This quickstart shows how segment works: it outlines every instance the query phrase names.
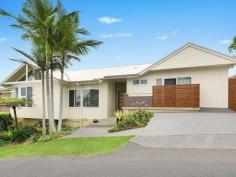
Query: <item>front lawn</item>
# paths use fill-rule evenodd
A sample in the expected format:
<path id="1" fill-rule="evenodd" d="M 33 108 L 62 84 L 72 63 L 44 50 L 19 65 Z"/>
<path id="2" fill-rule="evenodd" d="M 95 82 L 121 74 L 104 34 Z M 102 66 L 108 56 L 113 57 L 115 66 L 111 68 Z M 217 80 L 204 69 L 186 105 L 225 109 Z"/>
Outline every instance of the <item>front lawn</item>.
<path id="1" fill-rule="evenodd" d="M 60 139 L 56 139 L 46 142 L 41 142 L 29 144 L 25 144 L 11 145 L 0 147 L 0 158 L 21 157 L 44 156 L 85 156 L 92 155 L 103 154 L 111 152 L 116 149 L 128 142 L 128 140 L 133 137 L 131 136 L 124 136 L 120 137 L 96 137 L 82 138 Z"/>

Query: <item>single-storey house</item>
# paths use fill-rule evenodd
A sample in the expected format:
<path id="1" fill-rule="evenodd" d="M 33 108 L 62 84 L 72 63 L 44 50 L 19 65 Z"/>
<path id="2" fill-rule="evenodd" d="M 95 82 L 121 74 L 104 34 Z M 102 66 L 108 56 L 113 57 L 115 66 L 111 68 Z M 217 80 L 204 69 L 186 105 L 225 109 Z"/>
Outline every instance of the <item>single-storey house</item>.
<path id="1" fill-rule="evenodd" d="M 235 58 L 192 43 L 187 44 L 176 50 L 165 57 L 151 64 L 146 64 L 105 68 L 71 71 L 65 72 L 64 87 L 64 113 L 63 118 L 69 121 L 75 121 L 83 119 L 103 119 L 111 117 L 116 110 L 135 107 L 163 107 L 202 108 L 228 108 L 228 70 L 236 64 Z M 27 64 L 23 64 L 4 80 L 1 85 L 12 90 L 11 97 L 26 98 L 33 102 L 21 106 L 18 112 L 19 117 L 27 119 L 41 119 L 41 114 L 42 110 L 40 73 L 34 71 L 34 67 Z M 59 101 L 59 83 L 60 73 L 56 71 L 54 75 L 55 105 L 55 119 L 58 119 Z M 192 106 L 188 103 L 192 93 L 195 95 L 191 100 L 195 102 Z M 176 97 L 174 101 L 162 101 L 168 99 Z M 195 87 L 188 87 L 186 90 L 185 86 L 192 85 Z M 179 103 L 175 102 L 181 97 Z M 172 96 L 168 94 L 173 91 Z M 163 91 L 154 91 L 159 89 Z M 165 96 L 161 94 L 165 92 Z"/>

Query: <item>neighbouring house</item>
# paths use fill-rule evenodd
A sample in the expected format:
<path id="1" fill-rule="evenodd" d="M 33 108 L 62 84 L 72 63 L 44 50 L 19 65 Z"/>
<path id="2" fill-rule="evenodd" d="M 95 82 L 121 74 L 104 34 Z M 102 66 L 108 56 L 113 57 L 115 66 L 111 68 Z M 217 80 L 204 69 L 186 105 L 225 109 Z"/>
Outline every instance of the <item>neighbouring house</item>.
<path id="1" fill-rule="evenodd" d="M 198 110 L 201 108 L 228 108 L 228 70 L 236 64 L 236 59 L 216 51 L 211 50 L 188 42 L 187 44 L 173 52 L 164 58 L 150 64 L 114 67 L 74 71 L 69 71 L 65 73 L 64 88 L 64 120 L 75 122 L 82 119 L 105 119 L 113 116 L 114 111 L 122 109 L 137 109 L 141 107 L 152 110 L 169 108 L 188 109 Z M 3 81 L 1 85 L 11 90 L 11 96 L 15 97 L 27 99 L 32 102 L 22 106 L 18 112 L 19 117 L 27 119 L 40 119 L 42 110 L 40 73 L 35 70 L 31 65 L 23 64 Z M 59 83 L 60 73 L 56 71 L 54 75 L 55 87 L 55 118 L 58 119 L 59 101 Z"/>
<path id="2" fill-rule="evenodd" d="M 6 88 L 2 86 L 0 86 L 0 97 L 10 97 L 11 93 L 11 89 Z M 10 111 L 10 107 L 9 106 L 1 105 L 0 106 L 0 112 L 9 112 Z"/>

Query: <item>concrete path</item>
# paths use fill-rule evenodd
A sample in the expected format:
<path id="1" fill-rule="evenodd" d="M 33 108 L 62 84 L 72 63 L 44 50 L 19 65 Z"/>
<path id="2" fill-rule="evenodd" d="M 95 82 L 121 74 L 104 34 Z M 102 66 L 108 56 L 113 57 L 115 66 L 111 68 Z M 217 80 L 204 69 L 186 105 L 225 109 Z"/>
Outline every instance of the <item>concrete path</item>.
<path id="1" fill-rule="evenodd" d="M 10 159 L 0 160 L 0 176 L 3 177 L 236 177 L 236 150 L 231 150 L 183 149 L 168 149 L 146 148 L 129 142 L 126 146 L 110 154 L 91 157 L 60 157 L 42 158 L 36 157 L 32 158 Z"/>

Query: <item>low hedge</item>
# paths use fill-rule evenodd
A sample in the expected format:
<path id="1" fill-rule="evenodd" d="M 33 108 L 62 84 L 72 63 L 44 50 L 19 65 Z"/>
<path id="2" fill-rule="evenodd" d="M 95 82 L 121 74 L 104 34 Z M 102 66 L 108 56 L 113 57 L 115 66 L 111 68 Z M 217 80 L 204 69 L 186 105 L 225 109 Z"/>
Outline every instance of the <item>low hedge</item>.
<path id="1" fill-rule="evenodd" d="M 118 123 L 112 128 L 108 130 L 109 132 L 113 132 L 125 130 L 136 128 L 145 127 L 153 116 L 155 115 L 151 112 L 143 110 L 139 110 L 127 115 L 124 115 L 122 119 L 118 121 Z"/>
<path id="2" fill-rule="evenodd" d="M 13 125 L 13 120 L 10 113 L 4 112 L 0 112 L 0 131 L 6 131 L 10 130 L 10 129 Z"/>

